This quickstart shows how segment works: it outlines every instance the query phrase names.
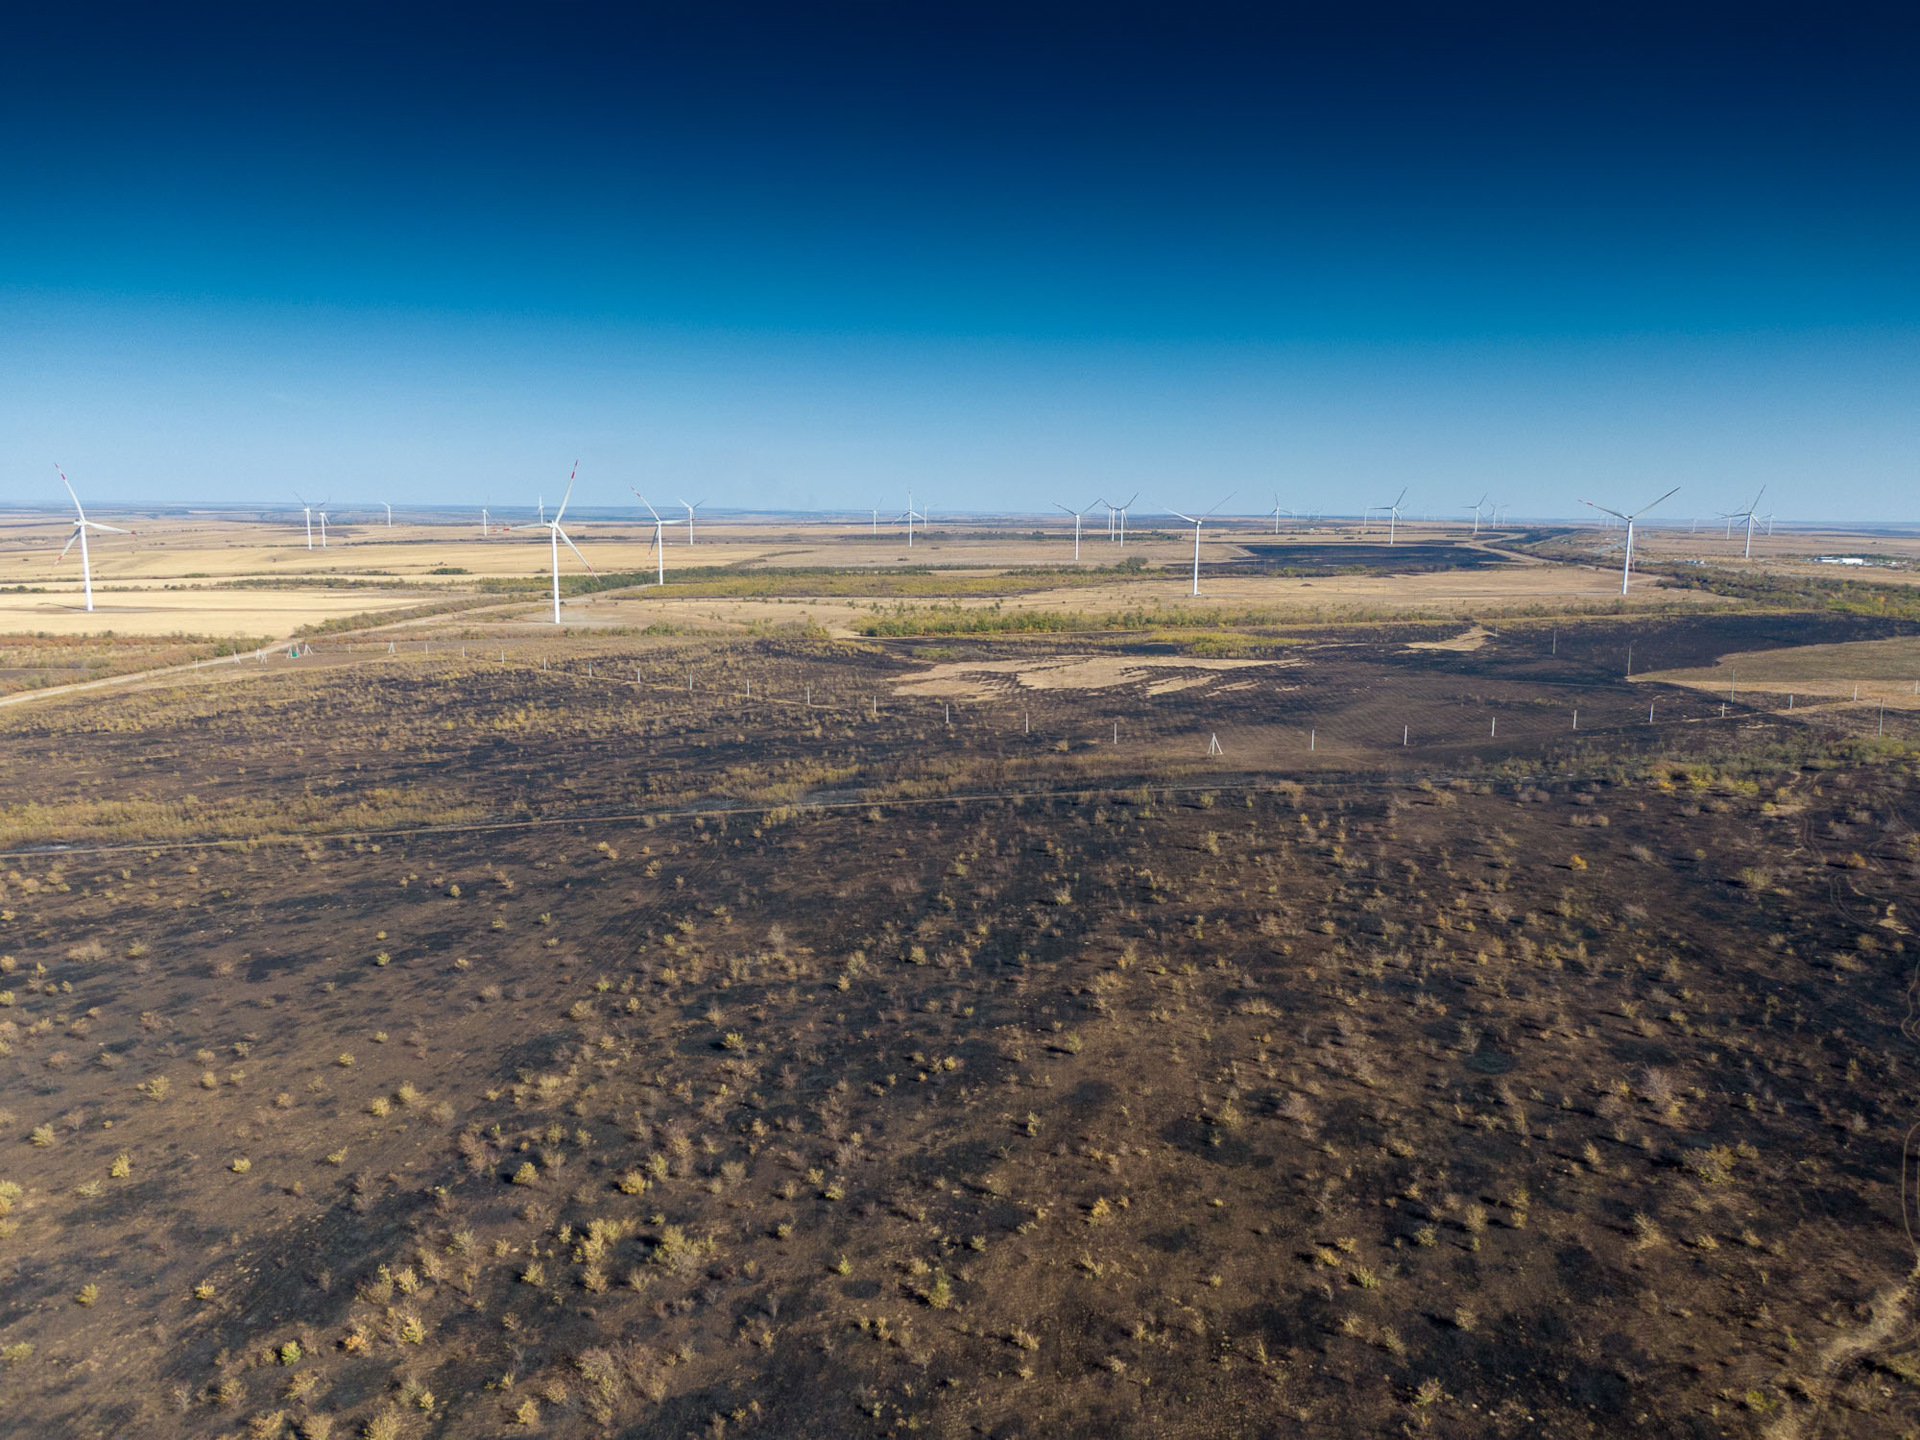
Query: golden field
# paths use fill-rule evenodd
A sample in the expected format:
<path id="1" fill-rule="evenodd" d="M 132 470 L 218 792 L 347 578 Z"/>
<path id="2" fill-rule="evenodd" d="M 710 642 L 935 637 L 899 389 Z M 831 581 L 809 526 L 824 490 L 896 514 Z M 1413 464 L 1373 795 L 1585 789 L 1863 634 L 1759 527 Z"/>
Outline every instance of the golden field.
<path id="1" fill-rule="evenodd" d="M 43 513 L 0 515 L 0 634 L 285 636 L 344 616 L 398 611 L 463 595 L 479 596 L 481 582 L 543 577 L 551 567 L 543 531 L 523 528 L 483 539 L 476 524 L 330 526 L 329 545 L 308 549 L 298 517 L 290 524 L 200 516 L 131 520 L 135 535 L 96 538 L 92 545 L 96 610 L 83 608 L 77 551 L 53 562 L 70 531 L 66 521 Z M 1136 526 L 1123 550 L 1103 532 L 1084 537 L 1076 564 L 1070 531 L 942 522 L 909 549 L 902 530 L 799 521 L 701 521 L 689 546 L 684 525 L 667 529 L 665 590 L 649 587 L 568 599 L 571 624 L 739 629 L 794 623 L 847 634 L 856 618 L 872 611 L 875 599 L 823 585 L 821 595 L 806 596 L 804 582 L 773 598 L 676 593 L 693 576 L 710 581 L 716 572 L 839 570 L 871 574 L 929 569 L 942 575 L 1003 576 L 1027 568 L 1085 577 L 1063 584 L 1001 587 L 997 594 L 944 594 L 937 580 L 919 588 L 963 608 L 1007 603 L 1009 588 L 1024 609 L 1109 613 L 1190 599 L 1191 532 Z M 1517 563 L 1485 570 L 1375 571 L 1304 578 L 1251 574 L 1203 576 L 1205 603 L 1299 612 L 1304 619 L 1337 611 L 1411 611 L 1453 615 L 1524 607 L 1590 606 L 1617 599 L 1617 586 L 1606 565 L 1548 565 L 1513 556 Z M 637 573 L 655 569 L 652 525 L 576 520 L 568 530 L 598 573 Z M 1275 538 L 1252 522 L 1209 528 L 1202 548 L 1208 566 L 1245 558 L 1243 543 L 1271 542 Z M 1290 543 L 1378 546 L 1390 558 L 1378 530 L 1325 526 L 1279 537 Z M 533 594 L 502 595 L 486 618 L 538 620 L 543 606 Z M 1405 524 L 1401 546 L 1462 539 L 1462 526 Z M 1650 582 L 1636 592 L 1635 601 L 1678 599 Z M 585 573 L 574 555 L 562 552 L 563 577 Z M 1122 558 L 1142 562 L 1139 574 L 1113 573 Z"/>

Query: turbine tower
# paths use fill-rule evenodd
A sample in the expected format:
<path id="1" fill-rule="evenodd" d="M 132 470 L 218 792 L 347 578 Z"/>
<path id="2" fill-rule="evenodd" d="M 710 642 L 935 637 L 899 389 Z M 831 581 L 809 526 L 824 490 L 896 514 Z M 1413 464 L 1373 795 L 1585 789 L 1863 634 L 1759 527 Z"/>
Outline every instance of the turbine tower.
<path id="1" fill-rule="evenodd" d="M 655 530 L 653 546 L 657 556 L 657 585 L 664 586 L 664 521 L 653 508 L 637 490 L 630 488 L 653 518 Z"/>
<path id="2" fill-rule="evenodd" d="M 556 625 L 562 625 L 559 576 L 559 547 L 562 542 L 580 558 L 590 574 L 594 573 L 591 565 L 561 528 L 560 522 L 569 499 L 577 471 L 578 461 L 570 475 L 566 491 L 553 519 L 541 523 L 549 530 L 552 556 L 552 588 L 553 618 Z"/>
<path id="3" fill-rule="evenodd" d="M 1625 596 L 1628 592 L 1633 552 L 1634 527 L 1639 517 L 1677 493 L 1679 486 L 1630 514 L 1599 506 L 1587 500 L 1581 503 L 1622 521 L 1626 527 L 1621 594 Z"/>
<path id="4" fill-rule="evenodd" d="M 302 505 L 306 531 L 306 547 L 309 551 L 314 548 L 313 541 L 313 514 L 316 507 L 305 501 L 296 490 L 296 498 Z"/>
<path id="5" fill-rule="evenodd" d="M 688 543 L 690 547 L 694 544 L 694 515 L 697 508 L 706 504 L 708 500 L 704 499 L 699 502 L 688 503 L 682 499 L 677 502 L 687 509 L 687 519 Z"/>
<path id="6" fill-rule="evenodd" d="M 1399 507 L 1407 492 L 1404 486 L 1402 492 L 1391 502 L 1373 508 L 1388 509 L 1390 516 L 1390 520 L 1388 545 L 1392 546 L 1395 542 L 1395 536 L 1399 511 Z"/>
<path id="7" fill-rule="evenodd" d="M 1055 507 L 1072 516 L 1075 524 L 1074 537 L 1075 550 L 1074 557 L 1077 562 L 1080 558 L 1080 550 L 1082 517 L 1104 501 L 1097 499 L 1082 511 L 1075 511 L 1054 501 Z"/>
<path id="8" fill-rule="evenodd" d="M 1195 597 L 1199 597 L 1200 532 L 1205 520 L 1212 517 L 1232 497 L 1231 493 L 1200 517 L 1189 516 L 1169 508 L 1167 512 L 1194 526 L 1194 550 L 1191 594 Z"/>
<path id="9" fill-rule="evenodd" d="M 1731 512 L 1729 528 L 1729 539 L 1731 522 L 1736 520 L 1745 522 L 1745 544 L 1743 558 L 1751 559 L 1751 544 L 1754 528 L 1760 519 L 1755 512 L 1758 503 L 1765 493 L 1764 485 L 1747 508 L 1741 511 Z"/>
<path id="10" fill-rule="evenodd" d="M 86 611 L 91 613 L 95 610 L 91 578 L 89 552 L 86 531 L 91 529 L 107 533 L 131 534 L 131 531 L 88 520 L 73 488 L 56 462 L 55 467 L 76 508 L 73 534 L 53 563 L 59 564 L 77 540 L 80 546 Z"/>

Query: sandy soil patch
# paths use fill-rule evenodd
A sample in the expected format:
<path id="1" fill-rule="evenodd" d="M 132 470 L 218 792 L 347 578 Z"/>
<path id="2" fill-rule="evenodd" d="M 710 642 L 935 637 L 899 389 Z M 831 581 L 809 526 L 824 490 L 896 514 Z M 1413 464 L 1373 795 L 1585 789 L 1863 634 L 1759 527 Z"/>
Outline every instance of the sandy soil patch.
<path id="1" fill-rule="evenodd" d="M 1409 642 L 1406 648 L 1414 650 L 1461 652 L 1475 651 L 1483 647 L 1492 633 L 1476 625 L 1459 635 L 1442 641 Z"/>
<path id="2" fill-rule="evenodd" d="M 1215 673 L 1254 668 L 1291 666 L 1300 662 L 1287 659 L 1258 659 L 1169 656 L 1104 656 L 1060 657 L 1037 660 L 956 661 L 943 663 L 894 684 L 894 694 L 986 699 L 1022 688 L 1033 690 L 1092 690 L 1109 688 L 1148 680 L 1150 693 L 1158 694 L 1205 684 Z"/>

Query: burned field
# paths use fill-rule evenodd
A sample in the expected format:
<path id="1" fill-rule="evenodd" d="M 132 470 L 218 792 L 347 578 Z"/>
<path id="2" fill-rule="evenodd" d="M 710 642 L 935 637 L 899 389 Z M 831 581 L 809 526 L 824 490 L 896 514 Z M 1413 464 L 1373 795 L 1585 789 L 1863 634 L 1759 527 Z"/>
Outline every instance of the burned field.
<path id="1" fill-rule="evenodd" d="M 1647 691 L 1616 675 L 1600 640 L 1511 631 L 1467 651 L 1409 649 L 1446 631 L 1386 630 L 1283 644 L 1249 637 L 1237 657 L 1292 665 L 1126 669 L 1167 646 L 1122 647 L 1079 689 L 1059 679 L 1088 649 L 595 641 L 533 662 L 327 653 L 311 667 L 11 713 L 0 738 L 12 838 L 1 897 L 0 1393 L 11 1428 L 95 1435 L 896 1434 L 1756 1434 L 1887 1435 L 1920 1425 L 1901 1190 L 1920 771 L 1903 746 L 1674 696 L 1689 718 L 1634 728 Z M 1397 746 L 1385 719 L 1334 756 L 1295 745 L 1300 722 L 1397 706 L 1480 736 L 1486 705 L 1505 707 L 1499 740 Z M 975 661 L 977 699 L 915 692 L 913 677 Z M 1619 724 L 1564 732 L 1557 714 L 1572 694 Z M 1711 642 L 1731 651 L 1765 646 L 1737 625 Z"/>
<path id="2" fill-rule="evenodd" d="M 1294 575 L 1326 575 L 1364 573 L 1410 574 L 1444 570 L 1481 570 L 1511 565 L 1516 561 L 1493 550 L 1451 541 L 1408 541 L 1389 547 L 1357 541 L 1346 543 L 1318 541 L 1241 541 L 1240 548 L 1250 557 L 1245 561 L 1221 562 L 1210 568 L 1218 573 L 1252 573 Z"/>

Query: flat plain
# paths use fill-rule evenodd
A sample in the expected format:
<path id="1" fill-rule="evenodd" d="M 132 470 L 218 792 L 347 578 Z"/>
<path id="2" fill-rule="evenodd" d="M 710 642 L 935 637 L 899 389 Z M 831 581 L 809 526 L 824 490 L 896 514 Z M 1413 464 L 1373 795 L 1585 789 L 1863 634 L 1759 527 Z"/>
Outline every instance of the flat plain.
<path id="1" fill-rule="evenodd" d="M 248 649 L 88 634 L 89 673 L 145 676 L 79 693 L 19 686 L 0 716 L 0 1398 L 9 1427 L 67 1435 L 375 1437 L 501 1435 L 1893 1435 L 1920 1427 L 1906 1169 L 1920 780 L 1908 711 L 1879 712 L 1920 640 L 1907 590 L 1876 611 L 1792 556 L 1769 561 L 1770 601 L 1730 562 L 1701 585 L 1657 567 L 1625 608 L 1562 536 L 1509 536 L 1496 553 L 1433 533 L 1414 554 L 1355 568 L 1351 545 L 1221 548 L 1193 601 L 1171 535 L 1132 569 L 1060 566 L 1057 537 L 962 566 L 807 564 L 742 541 L 656 593 L 624 583 L 570 593 L 565 627 L 542 626 L 537 563 L 413 582 L 298 640 L 251 611 Z M 1836 692 L 1806 709 L 1770 688 L 1790 679 Z"/>

